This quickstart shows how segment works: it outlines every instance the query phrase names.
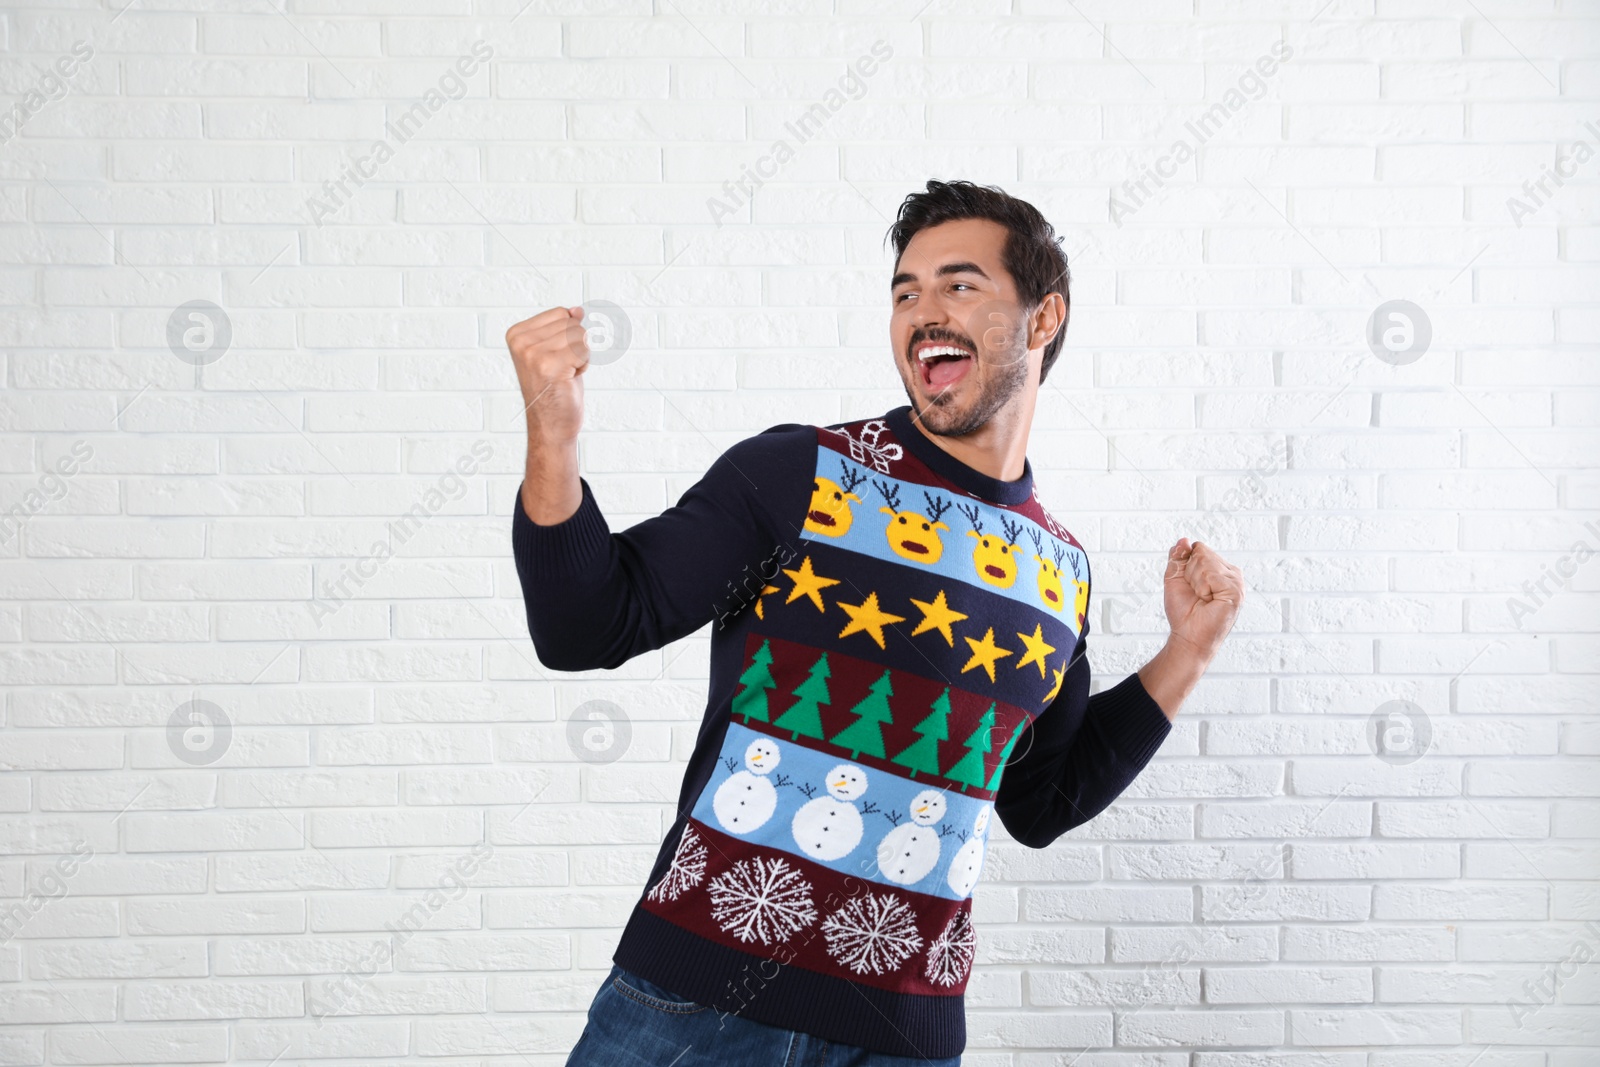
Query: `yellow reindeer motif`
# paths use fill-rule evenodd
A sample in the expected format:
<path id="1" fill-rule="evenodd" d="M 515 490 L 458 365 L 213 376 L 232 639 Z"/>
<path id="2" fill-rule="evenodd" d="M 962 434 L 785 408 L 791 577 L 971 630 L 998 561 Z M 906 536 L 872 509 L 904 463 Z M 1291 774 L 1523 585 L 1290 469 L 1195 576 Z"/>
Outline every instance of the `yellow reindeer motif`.
<path id="1" fill-rule="evenodd" d="M 814 479 L 814 487 L 803 528 L 808 531 L 832 538 L 843 537 L 848 533 L 854 520 L 850 502 L 860 503 L 863 499 L 854 492 L 867 477 L 851 469 L 840 459 L 843 485 L 821 476 Z"/>
<path id="2" fill-rule="evenodd" d="M 1075 576 L 1072 583 L 1075 590 L 1074 608 L 1080 633 L 1084 624 L 1089 594 L 1089 582 L 1080 579 L 1080 557 L 1077 553 L 1071 557 L 1071 565 Z"/>
<path id="3" fill-rule="evenodd" d="M 1050 610 L 1060 612 L 1065 606 L 1064 591 L 1060 568 L 1065 549 L 1057 543 L 1052 543 L 1053 563 L 1044 557 L 1043 536 L 1038 530 L 1030 529 L 1028 533 L 1036 551 L 1032 558 L 1040 565 L 1036 575 L 1036 585 L 1042 602 Z"/>
<path id="4" fill-rule="evenodd" d="M 1022 521 L 1013 522 L 1002 516 L 1000 521 L 1005 534 L 1005 538 L 984 532 L 980 508 L 976 505 L 959 505 L 959 509 L 973 527 L 967 534 L 980 542 L 974 547 L 973 560 L 975 571 L 981 580 L 997 588 L 1008 589 L 1014 584 L 1018 571 L 1017 562 L 1022 550 L 1015 542 L 1022 529 Z"/>
<path id="5" fill-rule="evenodd" d="M 951 506 L 950 502 L 923 491 L 928 507 L 928 513 L 900 509 L 899 485 L 874 479 L 872 483 L 883 495 L 889 506 L 880 507 L 879 511 L 891 515 L 885 533 L 890 549 L 903 558 L 925 564 L 936 564 L 942 556 L 944 546 L 938 531 L 949 531 L 949 526 L 939 519 Z"/>

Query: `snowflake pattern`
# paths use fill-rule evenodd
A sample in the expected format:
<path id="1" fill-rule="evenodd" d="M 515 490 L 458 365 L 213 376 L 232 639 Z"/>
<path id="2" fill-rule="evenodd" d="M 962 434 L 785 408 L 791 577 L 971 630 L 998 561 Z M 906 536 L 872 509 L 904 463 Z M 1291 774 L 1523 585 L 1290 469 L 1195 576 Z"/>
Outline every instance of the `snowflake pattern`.
<path id="1" fill-rule="evenodd" d="M 711 882 L 707 889 L 712 901 L 711 914 L 723 930 L 746 942 L 759 941 L 765 945 L 782 942 L 817 919 L 817 913 L 811 899 L 811 885 L 782 859 L 757 857 L 739 861 Z"/>
<path id="2" fill-rule="evenodd" d="M 975 953 L 975 931 L 970 919 L 970 909 L 962 908 L 955 913 L 943 930 L 928 947 L 925 975 L 930 981 L 949 987 L 963 980 L 970 971 Z"/>
<path id="3" fill-rule="evenodd" d="M 886 974 L 893 971 L 922 946 L 923 940 L 917 929 L 914 912 L 908 904 L 892 893 L 869 894 L 855 898 L 828 918 L 822 925 L 829 954 L 856 973 Z"/>
<path id="4" fill-rule="evenodd" d="M 692 826 L 686 822 L 669 868 L 647 894 L 647 899 L 658 902 L 675 900 L 687 890 L 700 884 L 705 874 L 707 850 Z"/>

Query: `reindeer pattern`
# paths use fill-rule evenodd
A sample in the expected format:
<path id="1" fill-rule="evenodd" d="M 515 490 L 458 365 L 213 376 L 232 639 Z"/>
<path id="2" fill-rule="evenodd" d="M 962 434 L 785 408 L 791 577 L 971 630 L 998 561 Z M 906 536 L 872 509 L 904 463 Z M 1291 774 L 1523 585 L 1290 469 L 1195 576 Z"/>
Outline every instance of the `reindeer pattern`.
<path id="1" fill-rule="evenodd" d="M 813 493 L 801 537 L 830 541 L 848 549 L 891 562 L 906 562 L 1060 615 L 1081 633 L 1088 592 L 1086 556 L 1047 512 L 1044 525 L 1021 513 L 936 485 L 921 484 L 857 462 L 819 443 Z M 971 552 L 957 551 L 953 540 L 964 534 Z M 1069 610 L 1065 569 L 1072 573 L 1072 606 Z M 910 474 L 909 466 L 901 456 L 896 473 Z M 883 460 L 883 453 L 862 452 L 865 459 Z M 1025 573 L 1034 579 L 1018 581 Z"/>

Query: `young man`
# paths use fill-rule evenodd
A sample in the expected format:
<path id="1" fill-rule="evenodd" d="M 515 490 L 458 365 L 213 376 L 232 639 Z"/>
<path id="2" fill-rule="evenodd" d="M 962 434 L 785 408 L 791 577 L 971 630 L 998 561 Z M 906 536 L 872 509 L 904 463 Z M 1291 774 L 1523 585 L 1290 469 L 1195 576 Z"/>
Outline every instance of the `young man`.
<path id="1" fill-rule="evenodd" d="M 1080 542 L 1040 505 L 1025 451 L 1040 384 L 1062 347 L 1069 306 L 1067 263 L 1050 226 L 1033 207 L 994 188 L 933 181 L 903 203 L 896 224 L 890 346 L 910 403 L 879 416 L 824 427 L 783 423 L 734 445 L 664 514 L 612 534 L 579 470 L 577 448 L 588 350 L 579 308 L 550 308 L 506 332 L 527 407 L 529 448 L 512 538 L 532 638 L 542 663 L 560 670 L 606 669 L 712 624 L 709 702 L 670 827 L 568 1064 L 957 1064 L 966 1043 L 963 995 L 976 949 L 970 908 L 993 817 L 1021 843 L 1039 849 L 1106 808 L 1146 765 L 1234 622 L 1243 594 L 1242 574 L 1207 546 L 1180 538 L 1167 555 L 1163 598 L 1171 630 L 1164 647 L 1134 675 L 1091 697 L 1086 652 L 1091 567 Z"/>

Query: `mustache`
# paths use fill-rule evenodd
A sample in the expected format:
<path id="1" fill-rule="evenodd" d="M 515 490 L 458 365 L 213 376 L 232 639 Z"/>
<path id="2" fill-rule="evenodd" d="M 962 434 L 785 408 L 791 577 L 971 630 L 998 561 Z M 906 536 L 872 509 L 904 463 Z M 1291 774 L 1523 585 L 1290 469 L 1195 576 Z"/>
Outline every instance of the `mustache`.
<path id="1" fill-rule="evenodd" d="M 958 345 L 977 353 L 978 348 L 971 340 L 952 331 L 941 329 L 915 332 L 909 340 L 907 350 L 908 359 L 919 343 L 926 341 Z"/>

